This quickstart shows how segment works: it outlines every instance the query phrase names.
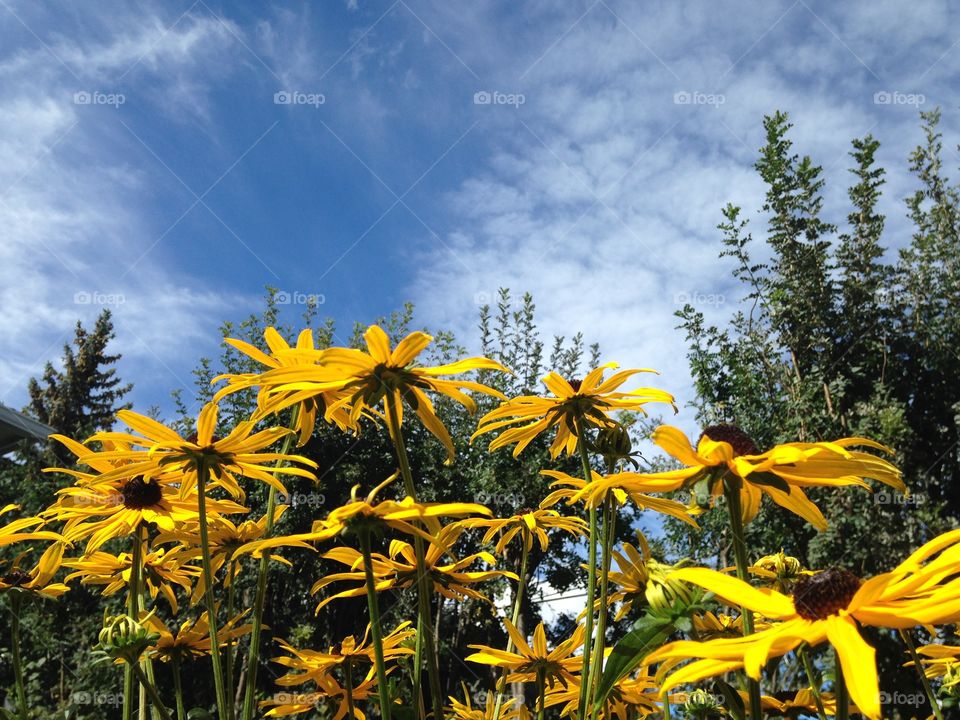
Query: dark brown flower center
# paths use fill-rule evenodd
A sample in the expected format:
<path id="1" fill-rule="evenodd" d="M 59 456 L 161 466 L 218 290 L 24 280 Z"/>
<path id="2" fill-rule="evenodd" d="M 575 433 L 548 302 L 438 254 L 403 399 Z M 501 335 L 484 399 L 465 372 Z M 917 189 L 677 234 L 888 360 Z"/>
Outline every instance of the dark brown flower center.
<path id="1" fill-rule="evenodd" d="M 715 442 L 726 442 L 732 446 L 735 456 L 758 454 L 758 449 L 752 438 L 737 426 L 732 424 L 719 424 L 708 426 L 702 431 L 701 438 L 706 437 Z"/>
<path id="2" fill-rule="evenodd" d="M 127 482 L 121 492 L 124 506 L 129 509 L 140 509 L 157 505 L 162 498 L 162 490 L 158 483 L 145 479 L 141 476 L 136 476 Z"/>
<path id="3" fill-rule="evenodd" d="M 22 585 L 29 581 L 31 578 L 30 574 L 18 568 L 14 568 L 9 574 L 0 577 L 0 582 L 8 586 L 17 587 Z"/>
<path id="4" fill-rule="evenodd" d="M 821 620 L 838 613 L 847 607 L 863 581 L 851 572 L 841 569 L 829 569 L 811 576 L 803 575 L 796 583 L 793 594 L 793 601 L 798 615 L 807 620 Z"/>
<path id="5" fill-rule="evenodd" d="M 578 393 L 580 391 L 582 383 L 582 379 L 575 378 L 567 381 L 575 393 Z"/>

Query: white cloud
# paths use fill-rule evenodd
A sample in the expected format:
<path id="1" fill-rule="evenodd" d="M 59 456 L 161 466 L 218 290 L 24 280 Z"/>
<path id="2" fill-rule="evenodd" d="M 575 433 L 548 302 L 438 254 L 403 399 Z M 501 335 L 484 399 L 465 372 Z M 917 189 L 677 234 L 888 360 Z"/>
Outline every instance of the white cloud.
<path id="1" fill-rule="evenodd" d="M 890 146 L 882 155 L 891 177 L 884 205 L 892 229 L 903 230 L 901 195 L 910 184 L 905 155 L 920 138 L 916 109 L 878 107 L 872 101 L 879 82 L 898 87 L 899 78 L 921 73 L 934 57 L 876 80 L 855 55 L 851 42 L 872 65 L 894 46 L 925 41 L 938 47 L 946 36 L 943 4 L 931 4 L 930 14 L 914 13 L 904 27 L 899 13 L 870 10 L 876 5 L 861 3 L 838 20 L 823 14 L 819 19 L 801 3 L 784 15 L 790 4 L 754 6 L 746 13 L 741 2 L 681 9 L 676 5 L 642 6 L 600 2 L 575 23 L 588 7 L 538 9 L 526 22 L 541 31 L 497 55 L 482 53 L 493 19 L 483 18 L 472 29 L 444 26 L 452 46 L 469 64 L 526 94 L 527 104 L 486 121 L 496 149 L 487 162 L 444 199 L 451 216 L 445 247 L 427 239 L 413 291 L 418 306 L 434 326 L 452 326 L 471 338 L 477 310 L 474 295 L 491 296 L 500 285 L 535 294 L 543 333 L 569 335 L 578 330 L 601 343 L 607 357 L 627 366 L 652 366 L 664 371 L 655 384 L 675 392 L 683 403 L 692 399 L 684 339 L 673 313 L 689 295 L 697 296 L 708 318 L 723 318 L 734 311 L 741 291 L 730 281 L 731 262 L 719 260 L 721 208 L 728 202 L 742 205 L 756 238 L 764 236 L 758 211 L 764 189 L 752 166 L 764 141 L 761 117 L 777 108 L 791 112 L 795 150 L 823 164 L 828 182 L 826 213 L 842 226 L 846 213 L 850 139 L 871 132 Z M 927 93 L 948 93 L 955 107 L 956 93 L 929 75 Z M 677 105 L 675 92 L 720 96 Z M 902 231 L 889 234 L 887 242 L 901 247 L 910 237 Z M 851 31 L 859 15 L 870 21 L 870 30 Z M 692 411 L 681 414 L 681 423 L 692 428 Z M 895 51 L 908 62 L 906 46 Z"/>
<path id="2" fill-rule="evenodd" d="M 192 357 L 216 344 L 214 331 L 230 303 L 248 305 L 244 298 L 196 283 L 190 276 L 155 260 L 162 252 L 137 262 L 174 218 L 153 219 L 150 207 L 155 172 L 166 173 L 159 165 L 141 166 L 130 161 L 138 142 L 117 122 L 118 107 L 76 104 L 74 92 L 118 93 L 121 84 L 141 102 L 171 111 L 183 107 L 202 116 L 206 82 L 212 76 L 207 60 L 235 40 L 222 22 L 209 16 L 163 19 L 156 15 L 119 15 L 86 18 L 95 29 L 68 39 L 46 33 L 45 46 L 25 31 L 23 45 L 0 59 L 4 89 L 0 96 L 0 226 L 5 230 L 0 249 L 0 333 L 9 340 L 0 363 L 0 401 L 22 404 L 27 377 L 38 374 L 46 361 L 59 357 L 61 345 L 69 341 L 77 318 L 90 322 L 105 306 L 113 310 L 118 333 L 115 349 L 125 354 L 123 377 L 142 381 L 154 397 L 180 384 L 184 347 L 190 347 Z M 40 28 L 42 20 L 19 11 L 26 24 Z"/>

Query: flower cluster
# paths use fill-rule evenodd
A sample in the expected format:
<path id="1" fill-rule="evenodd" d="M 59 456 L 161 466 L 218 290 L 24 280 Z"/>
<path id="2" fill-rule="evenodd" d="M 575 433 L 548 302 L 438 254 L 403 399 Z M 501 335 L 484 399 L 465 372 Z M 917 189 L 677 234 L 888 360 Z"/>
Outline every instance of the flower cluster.
<path id="1" fill-rule="evenodd" d="M 430 368 L 417 362 L 433 338 L 416 331 L 393 345 L 381 327 L 371 326 L 364 335 L 365 348 L 317 347 L 308 329 L 291 345 L 272 327 L 264 335 L 267 352 L 241 340 L 226 341 L 262 367 L 259 372 L 219 376 L 224 383 L 186 436 L 150 417 L 124 409 L 116 419 L 124 426 L 82 439 L 55 436 L 76 458 L 74 468 L 48 468 L 71 478 L 51 506 L 25 516 L 15 504 L 1 507 L 0 545 L 24 549 L 9 565 L 0 565 L 0 594 L 11 597 L 18 702 L 27 713 L 19 646 L 19 611 L 25 596 L 57 598 L 77 583 L 102 588 L 103 596 L 126 594 L 126 612 L 105 619 L 99 650 L 124 668 L 125 718 L 149 705 L 158 717 L 184 717 L 180 670 L 188 662 L 211 662 L 218 720 L 318 713 L 335 718 L 402 717 L 510 720 L 537 715 L 585 720 L 668 717 L 672 704 L 693 718 L 732 710 L 759 720 L 764 713 L 883 716 L 874 649 L 861 631 L 868 627 L 898 630 L 927 688 L 934 679 L 948 695 L 960 687 L 960 649 L 947 645 L 912 646 L 913 629 L 949 626 L 960 619 L 960 530 L 934 537 L 890 572 L 864 580 L 840 566 L 814 571 L 783 552 L 751 555 L 743 533 L 766 499 L 821 531 L 828 524 L 810 488 L 872 490 L 876 482 L 906 493 L 900 471 L 883 457 L 893 451 L 864 437 L 789 443 L 762 450 L 736 425 L 711 425 L 693 443 L 681 429 L 663 424 L 648 438 L 674 461 L 672 469 L 644 472 L 620 467 L 634 455 L 622 411 L 644 412 L 650 402 L 677 409 L 670 393 L 651 387 L 624 388 L 641 371 L 604 364 L 577 380 L 552 372 L 542 379 L 547 393 L 510 398 L 466 374 L 510 372 L 495 361 L 477 356 Z M 501 518 L 478 502 L 425 502 L 406 451 L 411 420 L 419 423 L 451 464 L 458 450 L 435 402 L 440 397 L 475 413 L 478 395 L 497 405 L 481 417 L 471 440 L 494 434 L 488 450 L 512 447 L 514 457 L 539 440 L 554 462 L 576 457 L 583 473 L 543 468 L 552 488 L 537 504 Z M 345 598 L 365 598 L 368 614 L 363 630 L 319 651 L 277 637 L 280 693 L 265 699 L 257 695 L 270 560 L 292 565 L 303 552 L 317 553 L 338 569 L 313 580 L 318 615 Z M 309 531 L 283 534 L 287 478 L 315 479 L 316 463 L 292 449 L 305 446 L 320 422 L 351 435 L 385 427 L 397 472 L 364 480 L 347 502 L 313 518 Z M 532 557 L 564 541 L 585 551 L 586 601 L 571 630 L 557 638 L 540 622 L 528 637 L 521 622 Z M 646 512 L 679 519 L 697 531 L 697 516 L 723 506 L 736 567 L 717 570 L 658 559 L 641 531 L 634 542 L 617 543 L 617 523 Z M 485 697 L 444 697 L 433 612 L 445 601 L 477 601 L 503 629 L 507 642 L 476 644 L 462 662 L 491 673 Z M 256 412 L 225 430 L 218 421 L 219 402 L 239 391 L 256 391 Z M 416 595 L 416 617 L 387 623 L 379 608 L 386 593 Z M 781 676 L 763 670 L 790 653 L 802 658 L 808 681 L 784 688 Z M 235 590 L 242 573 L 250 573 L 255 591 L 250 607 L 240 607 Z M 836 667 L 830 693 L 822 686 L 823 647 L 835 651 Z M 155 683 L 154 662 L 170 663 L 175 686 L 172 694 Z M 251 513 L 253 492 L 267 496 L 266 513 Z M 719 697 L 705 681 L 722 677 L 729 692 Z M 504 586 L 513 586 L 506 616 L 500 616 Z M 526 687 L 523 698 L 506 696 L 509 685 Z M 281 412 L 289 416 L 287 427 L 273 426 Z"/>

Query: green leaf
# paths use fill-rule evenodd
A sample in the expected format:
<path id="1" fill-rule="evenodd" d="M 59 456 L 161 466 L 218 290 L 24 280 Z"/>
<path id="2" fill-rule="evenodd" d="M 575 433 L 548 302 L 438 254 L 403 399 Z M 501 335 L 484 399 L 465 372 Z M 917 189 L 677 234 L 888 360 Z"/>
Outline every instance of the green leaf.
<path id="1" fill-rule="evenodd" d="M 738 692 L 729 684 L 718 679 L 715 683 L 716 688 L 724 697 L 724 705 L 730 715 L 736 720 L 744 720 L 745 716 L 745 709 L 743 701 Z"/>
<path id="2" fill-rule="evenodd" d="M 595 702 L 597 709 L 601 707 L 618 681 L 640 665 L 643 659 L 651 652 L 662 644 L 676 628 L 674 617 L 647 614 L 635 622 L 631 631 L 618 641 L 612 650 L 607 660 L 601 677 Z"/>

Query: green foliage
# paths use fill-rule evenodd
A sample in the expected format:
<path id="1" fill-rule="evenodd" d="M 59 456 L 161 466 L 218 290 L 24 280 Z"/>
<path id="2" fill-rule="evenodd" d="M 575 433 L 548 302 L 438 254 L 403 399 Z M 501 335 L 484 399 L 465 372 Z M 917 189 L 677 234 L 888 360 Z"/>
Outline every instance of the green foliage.
<path id="1" fill-rule="evenodd" d="M 925 140 L 909 158 L 920 187 L 906 202 L 916 232 L 896 262 L 886 262 L 883 240 L 885 219 L 878 209 L 886 172 L 874 163 L 879 142 L 871 136 L 852 141 L 853 183 L 847 192 L 851 205 L 843 233 L 821 217 L 823 182 L 820 167 L 792 152 L 787 116 L 779 112 L 765 119 L 766 143 L 755 166 L 767 187 L 764 205 L 767 263 L 753 262 L 754 242 L 739 208 L 730 204 L 722 211 L 723 257 L 733 258 L 732 274 L 743 286 L 747 309 L 736 311 L 723 328 L 707 324 L 702 313 L 687 305 L 678 315 L 689 342 L 689 359 L 697 396 L 697 417 L 703 426 L 720 422 L 737 423 L 763 450 L 780 442 L 828 440 L 848 436 L 867 436 L 893 448 L 911 494 L 908 498 L 885 488 L 872 495 L 852 488 L 810 491 L 831 525 L 820 535 L 794 515 L 767 503 L 747 529 L 747 544 L 758 554 L 784 549 L 814 569 L 840 564 L 866 577 L 886 570 L 932 536 L 955 525 L 960 516 L 960 385 L 960 355 L 955 347 L 960 327 L 960 193 L 942 173 L 938 111 L 921 114 Z M 730 564 L 730 538 L 721 512 L 698 517 L 704 532 L 694 533 L 672 520 L 667 522 L 667 545 L 674 553 L 723 566 Z M 897 650 L 893 638 L 879 636 L 885 676 L 905 682 L 896 668 Z"/>

